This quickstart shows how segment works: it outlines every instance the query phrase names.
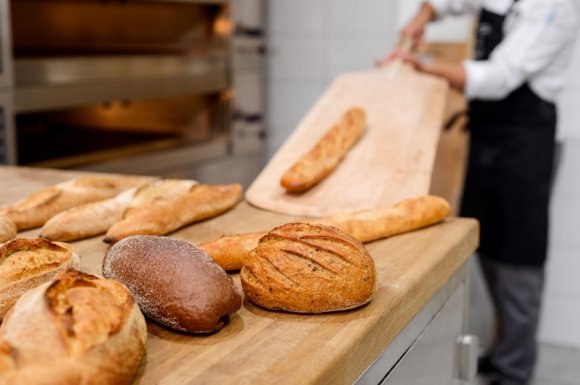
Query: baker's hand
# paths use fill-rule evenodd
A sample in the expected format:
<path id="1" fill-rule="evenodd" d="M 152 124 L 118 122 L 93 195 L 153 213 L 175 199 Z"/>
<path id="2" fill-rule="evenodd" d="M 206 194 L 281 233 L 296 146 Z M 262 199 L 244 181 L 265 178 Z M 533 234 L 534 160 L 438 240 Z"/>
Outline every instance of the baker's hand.
<path id="1" fill-rule="evenodd" d="M 423 65 L 416 55 L 415 55 L 403 49 L 399 48 L 394 51 L 390 53 L 387 57 L 375 61 L 376 68 L 382 68 L 390 63 L 395 60 L 401 60 L 406 63 L 411 65 L 415 69 L 419 71 L 423 71 Z"/>

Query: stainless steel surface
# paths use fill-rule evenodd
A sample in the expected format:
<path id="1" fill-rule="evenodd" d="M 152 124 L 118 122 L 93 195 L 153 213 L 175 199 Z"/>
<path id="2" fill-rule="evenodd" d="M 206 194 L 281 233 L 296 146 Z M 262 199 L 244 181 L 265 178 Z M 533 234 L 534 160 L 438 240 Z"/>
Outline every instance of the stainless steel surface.
<path id="1" fill-rule="evenodd" d="M 445 371 L 443 375 L 451 379 L 454 374 L 454 356 L 455 352 L 454 345 L 456 338 L 464 332 L 464 316 L 463 305 L 466 301 L 466 288 L 467 267 L 463 266 L 431 299 L 423 309 L 419 312 L 361 376 L 354 384 L 359 385 L 375 385 L 381 383 L 385 378 L 393 382 L 385 382 L 385 384 L 414 384 L 418 382 L 406 382 L 404 378 L 407 364 L 403 365 L 402 362 L 409 359 L 423 369 L 423 362 L 417 363 L 423 359 L 433 361 L 433 349 L 428 346 L 425 353 L 420 352 L 423 343 L 419 346 L 417 354 L 409 355 L 412 350 L 408 348 L 417 345 L 422 336 L 433 333 L 437 335 L 441 333 L 438 328 L 433 329 L 433 323 L 445 309 L 452 309 L 453 314 L 443 318 L 453 318 L 448 329 L 442 334 L 449 335 L 440 347 L 445 351 L 442 355 L 446 358 L 441 369 Z M 451 306 L 447 305 L 452 297 L 459 298 Z M 437 385 L 437 382 L 423 382 L 427 385 Z M 399 374 L 393 375 L 399 368 L 403 368 Z M 413 368 L 411 374 L 417 372 L 417 368 Z"/>
<path id="2" fill-rule="evenodd" d="M 477 336 L 469 335 L 459 336 L 456 342 L 456 379 L 463 383 L 467 383 L 473 380 L 477 373 L 477 362 L 479 351 L 479 345 Z"/>
<path id="3" fill-rule="evenodd" d="M 7 164 L 14 165 L 17 161 L 17 155 L 16 138 L 13 108 L 12 93 L 0 91 L 0 164 L 4 162 Z"/>
<path id="4" fill-rule="evenodd" d="M 107 81 L 135 81 L 154 78 L 177 77 L 197 77 L 221 71 L 225 74 L 227 70 L 228 58 L 226 52 L 217 54 L 200 56 L 174 55 L 152 56 L 142 55 L 120 56 L 82 56 L 60 57 L 44 57 L 20 59 L 16 59 L 14 68 L 16 87 L 24 86 L 59 85 L 100 82 Z"/>
<path id="5" fill-rule="evenodd" d="M 116 58 L 21 60 L 16 63 L 17 86 L 14 91 L 15 112 L 19 113 L 80 106 L 118 100 L 132 100 L 218 92 L 230 86 L 227 69 L 227 57 L 206 57 L 189 61 L 187 58 L 165 57 L 158 58 L 150 57 L 128 58 Z"/>
<path id="6" fill-rule="evenodd" d="M 74 167 L 77 170 L 98 171 L 128 174 L 153 175 L 165 175 L 165 170 L 211 159 L 223 157 L 228 153 L 229 140 L 225 137 L 221 138 L 216 138 L 209 142 L 196 145 L 187 146 L 183 146 L 171 149 L 157 151 L 153 153 L 130 156 L 126 156 L 120 159 L 96 163 L 90 165 Z"/>
<path id="7" fill-rule="evenodd" d="M 455 355 L 455 343 L 457 336 L 463 333 L 464 321 L 461 316 L 466 299 L 464 287 L 465 281 L 460 286 L 451 296 L 445 304 L 426 327 L 384 380 L 379 384 L 384 385 L 449 385 L 458 383 L 454 377 Z"/>
<path id="8" fill-rule="evenodd" d="M 0 0 L 0 89 L 13 86 L 13 82 L 11 52 L 12 47 L 11 34 L 10 9 L 10 4 L 9 0 Z"/>

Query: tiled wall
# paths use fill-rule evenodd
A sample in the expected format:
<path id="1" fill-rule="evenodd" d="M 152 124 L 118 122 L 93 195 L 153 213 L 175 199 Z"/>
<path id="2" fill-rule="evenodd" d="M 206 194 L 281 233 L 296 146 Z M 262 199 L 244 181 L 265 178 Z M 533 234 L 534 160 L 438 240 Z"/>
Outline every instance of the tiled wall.
<path id="1" fill-rule="evenodd" d="M 420 0 L 391 1 L 384 0 L 269 0 L 268 22 L 269 46 L 268 99 L 268 155 L 273 154 L 332 80 L 339 72 L 371 68 L 374 60 L 389 51 L 397 40 L 397 30 L 412 13 Z M 564 142 L 563 159 L 555 186 L 552 202 L 552 230 L 545 298 L 540 334 L 542 341 L 566 345 L 580 346 L 580 259 L 580 45 L 576 50 L 566 90 L 561 94 L 559 136 Z M 471 32 L 470 22 L 465 18 L 439 24 L 428 31 L 427 37 L 432 41 L 449 41 L 465 39 Z"/>
<path id="2" fill-rule="evenodd" d="M 384 0 L 269 0 L 268 33 L 269 42 L 268 99 L 268 153 L 272 155 L 282 143 L 335 76 L 340 72 L 372 68 L 374 59 L 379 58 L 386 54 L 395 42 L 396 36 L 397 2 Z"/>

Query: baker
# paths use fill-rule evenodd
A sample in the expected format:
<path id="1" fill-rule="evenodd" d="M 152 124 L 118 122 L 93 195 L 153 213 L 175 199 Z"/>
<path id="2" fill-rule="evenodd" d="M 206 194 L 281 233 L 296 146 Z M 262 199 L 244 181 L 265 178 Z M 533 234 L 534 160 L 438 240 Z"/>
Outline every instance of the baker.
<path id="1" fill-rule="evenodd" d="M 426 24 L 451 14 L 479 14 L 474 60 L 467 60 L 462 63 L 423 63 L 411 54 L 398 50 L 390 54 L 386 61 L 400 58 L 412 64 L 417 70 L 446 78 L 451 86 L 463 92 L 469 101 L 469 128 L 471 132 L 470 154 L 461 211 L 462 215 L 477 218 L 481 225 L 480 262 L 494 305 L 498 322 L 495 342 L 481 363 L 480 370 L 495 374 L 492 384 L 511 385 L 530 384 L 536 356 L 536 338 L 547 248 L 549 197 L 553 166 L 556 120 L 555 98 L 565 82 L 565 69 L 570 59 L 578 25 L 578 5 L 575 0 L 431 0 L 425 3 L 402 31 L 402 38 L 410 38 L 415 46 L 422 40 Z"/>

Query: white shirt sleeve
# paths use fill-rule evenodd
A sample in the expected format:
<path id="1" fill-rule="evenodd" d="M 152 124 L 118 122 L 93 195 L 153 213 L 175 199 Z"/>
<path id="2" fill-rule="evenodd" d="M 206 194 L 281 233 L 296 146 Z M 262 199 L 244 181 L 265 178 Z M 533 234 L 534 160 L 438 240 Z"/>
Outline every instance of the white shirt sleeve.
<path id="1" fill-rule="evenodd" d="M 503 99 L 525 82 L 530 80 L 548 66 L 561 51 L 569 46 L 576 36 L 578 20 L 577 11 L 571 1 L 544 1 L 540 0 L 525 2 L 518 19 L 501 44 L 496 47 L 488 61 L 476 61 L 468 60 L 463 63 L 466 71 L 466 81 L 465 94 L 468 99 L 477 99 L 496 100 Z"/>
<path id="2" fill-rule="evenodd" d="M 454 15 L 475 14 L 482 8 L 483 0 L 429 0 L 428 2 L 432 5 L 435 11 L 437 20 L 449 15 Z"/>

